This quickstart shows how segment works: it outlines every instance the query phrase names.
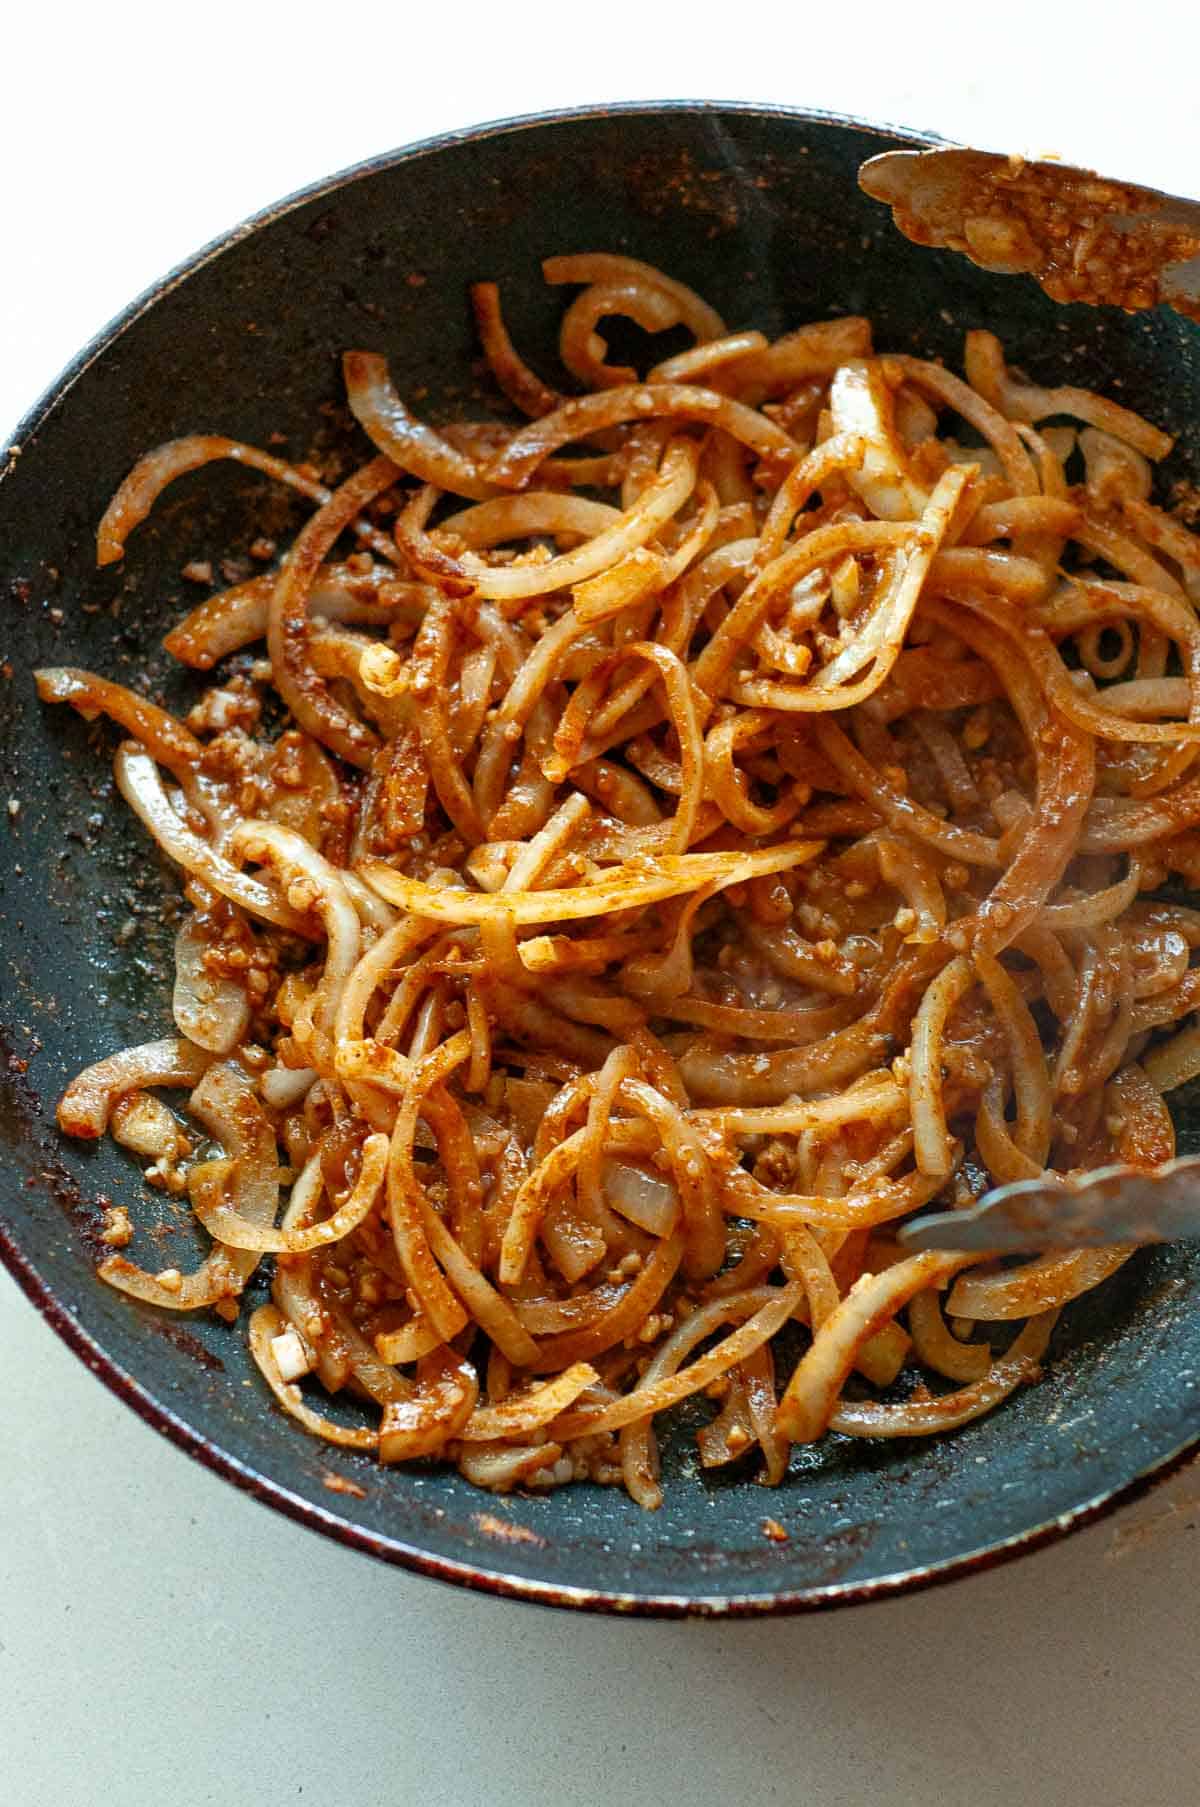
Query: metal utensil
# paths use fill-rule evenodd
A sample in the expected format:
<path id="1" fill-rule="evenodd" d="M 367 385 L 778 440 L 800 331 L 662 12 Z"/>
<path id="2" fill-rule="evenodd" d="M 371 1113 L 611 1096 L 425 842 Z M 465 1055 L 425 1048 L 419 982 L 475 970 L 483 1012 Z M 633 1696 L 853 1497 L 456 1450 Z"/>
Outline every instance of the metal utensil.
<path id="1" fill-rule="evenodd" d="M 1200 203 L 1101 176 L 1070 165 L 954 148 L 923 151 L 889 151 L 868 160 L 859 171 L 859 184 L 867 194 L 890 205 L 897 228 L 914 243 L 955 249 L 989 272 L 1032 274 L 1053 300 L 1115 305 L 1131 312 L 1165 303 L 1191 318 L 1200 320 Z"/>
<path id="2" fill-rule="evenodd" d="M 1115 1164 L 1082 1177 L 1052 1182 L 1037 1179 L 1014 1182 L 993 1189 L 971 1208 L 927 1215 L 902 1227 L 897 1239 L 910 1249 L 990 1250 L 998 1253 L 1096 1247 L 1122 1243 L 1149 1244 L 1200 1238 L 1200 1157 L 1180 1158 L 1148 1171 Z"/>

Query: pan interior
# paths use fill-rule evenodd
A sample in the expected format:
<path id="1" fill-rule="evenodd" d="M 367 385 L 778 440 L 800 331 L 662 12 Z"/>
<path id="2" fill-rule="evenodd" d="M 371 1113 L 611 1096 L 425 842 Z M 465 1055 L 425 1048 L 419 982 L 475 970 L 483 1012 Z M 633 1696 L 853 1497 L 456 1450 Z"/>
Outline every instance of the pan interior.
<path id="1" fill-rule="evenodd" d="M 963 330 L 986 324 L 1036 380 L 1101 387 L 1181 435 L 1167 478 L 1200 481 L 1200 428 L 1185 412 L 1200 375 L 1200 330 L 1161 310 L 1149 317 L 1054 305 L 1030 282 L 989 277 L 955 256 L 910 246 L 854 183 L 860 160 L 901 140 L 837 122 L 774 112 L 688 106 L 577 116 L 486 132 L 381 162 L 275 211 L 133 312 L 26 426 L 0 491 L 0 586 L 5 707 L 0 725 L 0 795 L 16 801 L 0 883 L 1 1231 L 26 1284 L 103 1351 L 100 1370 L 132 1377 L 143 1408 L 295 1512 L 388 1557 L 552 1597 L 570 1589 L 635 1603 L 811 1604 L 952 1565 L 1057 1523 L 1166 1460 L 1195 1434 L 1194 1390 L 1200 1366 L 1200 1252 L 1179 1247 L 1143 1254 L 1063 1317 L 1046 1380 L 945 1440 L 873 1444 L 833 1438 L 797 1454 L 784 1488 L 767 1494 L 747 1474 L 703 1477 L 693 1458 L 698 1411 L 681 1411 L 665 1441 L 666 1505 L 648 1516 L 620 1492 L 587 1487 L 498 1501 L 446 1472 L 394 1471 L 312 1442 L 278 1415 L 249 1360 L 243 1325 L 167 1319 L 108 1290 L 93 1277 L 99 1197 L 133 1197 L 138 1177 L 117 1149 L 65 1143 L 53 1129 L 53 1106 L 68 1076 L 112 1049 L 168 1032 L 172 881 L 112 790 L 106 732 L 37 705 L 28 673 L 40 662 L 85 664 L 185 708 L 197 687 L 157 650 L 163 630 L 203 593 L 180 576 L 188 561 L 241 557 L 261 532 L 285 534 L 303 517 L 262 478 L 217 466 L 173 486 L 116 569 L 93 568 L 94 523 L 134 456 L 168 437 L 207 429 L 262 444 L 280 434 L 290 457 L 333 446 L 362 451 L 342 406 L 337 354 L 350 345 L 388 353 L 398 388 L 435 420 L 503 405 L 480 373 L 466 298 L 470 280 L 498 278 L 515 342 L 551 378 L 561 298 L 540 283 L 539 260 L 554 252 L 609 248 L 649 259 L 699 289 L 733 323 L 773 331 L 833 313 L 868 312 L 880 346 L 960 363 Z M 1200 1096 L 1180 1104 L 1180 1152 L 1200 1150 Z M 364 1498 L 328 1490 L 330 1472 L 356 1480 Z M 786 1544 L 764 1537 L 766 1512 L 790 1533 Z"/>

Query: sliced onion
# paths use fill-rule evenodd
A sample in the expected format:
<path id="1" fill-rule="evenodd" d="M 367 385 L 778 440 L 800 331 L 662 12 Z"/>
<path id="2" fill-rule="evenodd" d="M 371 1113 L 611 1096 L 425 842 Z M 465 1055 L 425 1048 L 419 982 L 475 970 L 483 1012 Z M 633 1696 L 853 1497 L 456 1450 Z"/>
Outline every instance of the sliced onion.
<path id="1" fill-rule="evenodd" d="M 378 1432 L 368 1427 L 348 1427 L 339 1425 L 305 1405 L 299 1385 L 285 1382 L 279 1370 L 273 1346 L 274 1340 L 286 1329 L 286 1319 L 274 1306 L 262 1306 L 252 1314 L 249 1324 L 249 1342 L 253 1358 L 282 1408 L 312 1434 L 344 1447 L 373 1450 L 378 1447 Z"/>
<path id="2" fill-rule="evenodd" d="M 557 1373 L 577 1360 L 592 1360 L 636 1333 L 667 1290 L 681 1262 L 684 1249 L 683 1235 L 677 1233 L 657 1244 L 632 1282 L 608 1305 L 609 1287 L 595 1289 L 605 1301 L 605 1309 L 587 1322 L 549 1337 L 540 1346 L 536 1361 L 528 1365 L 537 1373 Z"/>
<path id="3" fill-rule="evenodd" d="M 787 433 L 764 416 L 714 390 L 692 385 L 659 383 L 628 385 L 577 398 L 519 431 L 485 468 L 486 478 L 507 488 L 524 488 L 541 462 L 551 453 L 574 440 L 584 438 L 603 428 L 634 420 L 675 419 L 719 427 L 763 458 L 789 467 L 801 457 L 801 448 Z"/>
<path id="4" fill-rule="evenodd" d="M 1007 368 L 1001 343 L 992 333 L 974 329 L 966 335 L 966 368 L 973 384 L 982 392 L 994 396 L 997 405 L 1013 418 L 1035 423 L 1049 416 L 1065 414 L 1084 421 L 1126 443 L 1156 462 L 1166 457 L 1174 444 L 1174 439 L 1132 411 L 1096 393 L 1071 386 L 1060 386 L 1049 389 L 1015 379 Z M 917 359 L 895 359 L 902 367 L 917 366 Z M 927 370 L 937 366 L 922 366 Z"/>
<path id="5" fill-rule="evenodd" d="M 814 1442 L 825 1430 L 839 1394 L 860 1349 L 914 1294 L 944 1283 L 955 1271 L 980 1257 L 930 1251 L 906 1259 L 889 1268 L 858 1280 L 817 1332 L 811 1346 L 795 1368 L 780 1403 L 776 1421 L 781 1432 L 794 1442 Z"/>
<path id="6" fill-rule="evenodd" d="M 171 805 L 152 757 L 137 742 L 126 742 L 118 749 L 114 764 L 116 781 L 123 797 L 169 857 L 186 872 L 254 915 L 310 939 L 315 938 L 313 918 L 290 907 L 271 888 L 241 871 L 188 827 Z"/>
<path id="7" fill-rule="evenodd" d="M 553 256 L 542 261 L 542 276 L 549 285 L 611 283 L 623 283 L 661 292 L 673 300 L 678 317 L 698 341 L 704 342 L 724 336 L 726 328 L 721 316 L 693 290 L 652 265 L 622 254 L 595 252 Z"/>
<path id="8" fill-rule="evenodd" d="M 502 600 L 514 600 L 543 594 L 588 579 L 650 540 L 675 515 L 695 488 L 700 450 L 694 441 L 678 438 L 668 446 L 657 474 L 628 511 L 573 551 L 559 555 L 547 563 L 493 567 L 484 564 L 469 552 L 461 561 L 481 596 Z"/>
<path id="9" fill-rule="evenodd" d="M 696 853 L 659 857 L 651 870 L 632 865 L 609 868 L 590 884 L 557 890 L 502 894 L 474 893 L 435 886 L 410 878 L 379 861 L 365 861 L 359 868 L 362 877 L 389 902 L 418 916 L 457 924 L 497 922 L 519 925 L 583 919 L 661 901 L 715 881 L 737 884 L 762 874 L 789 870 L 814 858 L 825 844 L 818 841 L 799 841 L 741 853 Z"/>
<path id="10" fill-rule="evenodd" d="M 591 539 L 619 524 L 624 517 L 618 508 L 584 498 L 555 492 L 532 491 L 517 495 L 504 495 L 476 505 L 448 517 L 429 536 L 436 542 L 450 544 L 457 540 L 468 550 L 475 551 L 542 534 L 554 535 L 579 534 Z"/>
<path id="11" fill-rule="evenodd" d="M 478 1395 L 478 1379 L 472 1365 L 446 1346 L 422 1360 L 418 1369 L 418 1387 L 414 1398 L 390 1401 L 385 1406 L 379 1437 L 380 1462 L 391 1463 L 436 1454 L 450 1438 L 460 1435 L 473 1412 Z"/>
<path id="12" fill-rule="evenodd" d="M 496 493 L 482 477 L 473 461 L 408 411 L 392 384 L 385 357 L 361 351 L 345 352 L 342 362 L 350 408 L 374 444 L 393 463 L 441 489 L 480 500 Z"/>
<path id="13" fill-rule="evenodd" d="M 382 1360 L 391 1365 L 403 1365 L 413 1363 L 439 1346 L 443 1340 L 438 1331 L 418 1315 L 397 1330 L 378 1333 L 374 1338 L 376 1351 Z"/>
<path id="14" fill-rule="evenodd" d="M 1058 1313 L 1052 1309 L 1032 1317 L 1008 1350 L 991 1364 L 986 1373 L 960 1389 L 941 1396 L 889 1404 L 874 1402 L 839 1402 L 831 1413 L 829 1428 L 843 1435 L 877 1438 L 929 1435 L 956 1428 L 990 1411 L 1020 1385 L 1038 1378 L 1038 1361 L 1044 1353 Z M 965 1350 L 984 1346 L 962 1345 Z"/>
<path id="15" fill-rule="evenodd" d="M 862 316 L 848 316 L 837 319 L 809 323 L 783 335 L 763 350 L 740 363 L 735 373 L 737 390 L 747 401 L 791 391 L 813 380 L 825 385 L 845 361 L 871 355 L 871 322 Z"/>
<path id="16" fill-rule="evenodd" d="M 596 327 L 603 318 L 620 315 L 631 319 L 647 333 L 662 332 L 680 323 L 679 309 L 663 291 L 640 283 L 619 283 L 610 281 L 590 285 L 570 304 L 561 322 L 559 341 L 561 362 L 585 388 L 592 389 L 620 386 L 637 380 L 636 368 L 607 364 L 608 346 Z"/>
<path id="17" fill-rule="evenodd" d="M 471 299 L 477 328 L 485 355 L 498 384 L 510 401 L 532 418 L 537 418 L 558 406 L 562 397 L 542 382 L 516 352 L 507 330 L 501 309 L 498 285 L 493 282 L 476 282 L 471 287 Z"/>
<path id="18" fill-rule="evenodd" d="M 356 516 L 395 482 L 398 468 L 386 458 L 376 458 L 348 477 L 302 529 L 279 570 L 268 610 L 267 644 L 275 686 L 300 727 L 352 764 L 368 768 L 379 743 L 375 734 L 338 700 L 315 668 L 308 603 L 316 578 L 338 538 Z"/>
<path id="19" fill-rule="evenodd" d="M 188 1041 L 170 1038 L 128 1048 L 86 1068 L 70 1082 L 57 1107 L 57 1120 L 62 1131 L 78 1138 L 97 1139 L 105 1133 L 114 1103 L 128 1093 L 151 1086 L 194 1087 L 211 1063 L 212 1055 Z"/>
<path id="20" fill-rule="evenodd" d="M 387 1135 L 371 1134 L 363 1143 L 359 1175 L 347 1200 L 329 1219 L 299 1230 L 276 1229 L 252 1222 L 227 1202 L 230 1185 L 236 1182 L 235 1162 L 213 1161 L 192 1170 L 190 1191 L 195 1213 L 213 1237 L 229 1246 L 259 1253 L 306 1253 L 339 1242 L 368 1217 L 376 1203 L 385 1176 L 389 1147 Z"/>
<path id="21" fill-rule="evenodd" d="M 175 941 L 175 978 L 171 1012 L 180 1033 L 193 1043 L 215 1054 L 228 1054 L 243 1039 L 250 1020 L 250 1006 L 245 990 L 232 979 L 211 975 L 205 963 L 205 956 L 212 946 L 194 915 L 181 925 Z"/>
<path id="22" fill-rule="evenodd" d="M 1084 1292 L 1094 1289 L 1131 1258 L 1136 1249 L 1131 1245 L 1117 1245 L 1050 1253 L 998 1273 L 964 1276 L 957 1281 L 946 1306 L 950 1316 L 962 1316 L 991 1321 L 1005 1321 L 1060 1307 Z"/>
<path id="23" fill-rule="evenodd" d="M 87 720 L 94 720 L 98 714 L 105 713 L 150 750 L 154 757 L 177 774 L 190 774 L 200 762 L 205 748 L 181 722 L 140 695 L 88 671 L 74 668 L 44 668 L 34 673 L 39 697 L 44 702 L 69 703 Z"/>
<path id="24" fill-rule="evenodd" d="M 1159 1045 L 1144 1056 L 1142 1064 L 1151 1083 L 1164 1092 L 1189 1082 L 1200 1073 L 1200 1025 L 1194 1023 L 1166 1042 Z"/>
<path id="25" fill-rule="evenodd" d="M 227 1063 L 209 1067 L 189 1098 L 189 1110 L 226 1149 L 238 1215 L 257 1225 L 272 1224 L 278 1207 L 279 1185 L 275 1138 L 249 1077 L 241 1068 Z M 172 1310 L 194 1310 L 238 1295 L 258 1264 L 258 1253 L 216 1245 L 198 1269 L 169 1283 L 118 1256 L 101 1263 L 97 1274 L 114 1287 L 150 1303 Z"/>
<path id="26" fill-rule="evenodd" d="M 717 1091 L 691 1047 L 681 1062 L 681 1073 L 690 1093 L 729 1100 L 726 1105 L 689 1112 L 691 1121 L 717 1126 L 724 1135 L 802 1135 L 806 1129 L 828 1129 L 860 1120 L 875 1122 L 892 1119 L 908 1100 L 891 1073 L 868 1073 L 851 1087 L 839 1082 L 854 1075 L 831 1068 L 817 1074 L 811 1087 L 783 1062 L 804 1060 L 813 1050 L 806 1048 L 794 1056 L 791 1049 L 783 1055 L 726 1055 L 732 1083 Z M 787 1101 L 756 1108 L 733 1102 L 747 1093 L 738 1082 L 755 1072 L 754 1062 L 763 1063 L 756 1071 Z M 840 1088 L 827 1099 L 801 1100 L 794 1096 L 797 1091 L 822 1090 L 827 1083 Z M 778 1075 L 771 1075 L 774 1062 L 781 1063 Z"/>
<path id="27" fill-rule="evenodd" d="M 991 1365 L 992 1353 L 988 1344 L 964 1342 L 954 1335 L 946 1324 L 936 1289 L 915 1294 L 908 1304 L 908 1324 L 917 1357 L 924 1366 L 947 1378 L 972 1384 L 985 1377 Z"/>
<path id="28" fill-rule="evenodd" d="M 303 1099 L 318 1076 L 314 1068 L 292 1069 L 277 1065 L 263 1073 L 259 1083 L 260 1094 L 272 1110 L 288 1111 Z"/>
<path id="29" fill-rule="evenodd" d="M 135 1091 L 125 1094 L 117 1100 L 112 1110 L 111 1133 L 115 1141 L 145 1159 L 156 1163 L 173 1162 L 178 1154 L 186 1151 L 186 1139 L 181 1136 L 179 1123 L 173 1113 L 163 1101 L 149 1092 Z"/>
<path id="30" fill-rule="evenodd" d="M 128 475 L 109 504 L 97 530 L 97 564 L 104 567 L 122 557 L 126 538 L 147 516 L 163 489 L 177 477 L 213 461 L 228 459 L 256 469 L 284 483 L 321 506 L 330 499 L 330 492 L 322 485 L 282 461 L 254 447 L 217 435 L 196 435 L 164 443 L 141 460 Z M 395 550 L 384 534 L 364 523 L 354 523 L 361 537 L 386 559 L 395 561 Z"/>
<path id="31" fill-rule="evenodd" d="M 517 1486 L 530 1484 L 536 1475 L 559 1460 L 562 1454 L 561 1444 L 550 1442 L 529 1446 L 466 1444 L 460 1446 L 456 1457 L 461 1473 L 472 1485 L 501 1494 L 508 1493 Z M 477 1522 L 486 1515 L 476 1514 Z"/>
<path id="32" fill-rule="evenodd" d="M 651 1234 L 660 1237 L 669 1235 L 679 1214 L 680 1205 L 678 1192 L 674 1184 L 640 1163 L 609 1158 L 603 1162 L 602 1175 L 605 1201 L 629 1221 Z"/>
<path id="33" fill-rule="evenodd" d="M 596 1370 L 585 1362 L 577 1362 L 549 1381 L 533 1386 L 527 1392 L 510 1395 L 498 1405 L 476 1408 L 460 1434 L 464 1442 L 483 1442 L 528 1435 L 548 1424 L 575 1401 L 581 1393 L 598 1381 Z"/>
<path id="34" fill-rule="evenodd" d="M 865 440 L 868 449 L 860 465 L 848 467 L 847 480 L 879 519 L 913 520 L 927 507 L 927 493 L 909 476 L 905 451 L 895 428 L 893 396 L 878 359 L 851 359 L 839 366 L 830 388 L 829 405 L 835 434 Z"/>
<path id="35" fill-rule="evenodd" d="M 695 1394 L 768 1342 L 794 1312 L 803 1299 L 802 1284 L 793 1281 L 785 1286 L 765 1289 L 770 1296 L 740 1327 L 684 1370 L 654 1381 L 646 1379 L 630 1393 L 594 1412 L 581 1411 L 576 1419 L 568 1418 L 554 1427 L 561 1437 L 617 1430 L 646 1416 L 660 1412 Z M 733 1298 L 718 1302 L 723 1316 L 736 1308 Z"/>
<path id="36" fill-rule="evenodd" d="M 332 1034 L 342 991 L 359 958 L 361 947 L 360 917 L 343 883 L 341 873 L 299 835 L 270 821 L 246 820 L 235 831 L 232 845 L 236 855 L 275 866 L 291 892 L 299 884 L 311 901 L 307 906 L 318 913 L 328 936 L 325 964 L 313 1011 L 314 1023 L 326 1035 Z"/>
<path id="37" fill-rule="evenodd" d="M 277 579 L 275 573 L 267 571 L 201 602 L 163 639 L 164 648 L 183 663 L 199 670 L 209 670 L 222 658 L 266 636 L 270 603 Z M 378 567 L 363 575 L 348 565 L 335 564 L 322 567 L 309 594 L 309 614 L 331 621 L 388 627 L 396 622 L 418 621 L 427 601 L 427 591 L 420 584 L 397 581 L 387 569 Z"/>

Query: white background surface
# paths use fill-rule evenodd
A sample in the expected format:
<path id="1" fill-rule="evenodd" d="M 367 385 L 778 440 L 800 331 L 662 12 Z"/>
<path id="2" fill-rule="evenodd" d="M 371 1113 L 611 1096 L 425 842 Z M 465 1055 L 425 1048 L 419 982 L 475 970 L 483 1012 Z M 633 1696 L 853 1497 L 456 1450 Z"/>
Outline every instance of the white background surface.
<path id="1" fill-rule="evenodd" d="M 1199 1791 L 1196 1479 L 1185 1477 L 1118 1519 L 1011 1567 L 909 1600 L 792 1622 L 718 1626 L 607 1622 L 477 1599 L 382 1568 L 270 1515 L 166 1446 L 84 1372 L 4 1277 L 0 1292 L 0 1795 L 12 1807 L 269 1802 L 523 1804 L 544 1797 L 646 1803 L 685 1791 L 691 1802 L 919 1803 L 1032 1801 L 1062 1807 L 1195 1801 Z M 97 6 L 83 14 L 29 1 L 5 23 L 0 334 L 0 437 L 85 339 L 154 277 L 251 210 L 357 159 L 450 127 L 560 104 L 695 95 L 814 104 L 1015 150 L 1047 150 L 1160 185 L 1200 193 L 1195 6 L 1147 3 L 1108 14 L 1100 5 L 733 7 L 706 24 L 699 7 L 493 7 L 477 26 L 468 9 L 400 4 L 315 8 Z"/>

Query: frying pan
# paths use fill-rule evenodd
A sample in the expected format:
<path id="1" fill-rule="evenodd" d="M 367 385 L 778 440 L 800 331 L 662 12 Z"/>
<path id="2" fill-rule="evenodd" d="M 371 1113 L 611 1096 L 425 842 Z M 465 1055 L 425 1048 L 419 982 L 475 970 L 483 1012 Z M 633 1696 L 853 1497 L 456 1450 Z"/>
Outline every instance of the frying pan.
<path id="1" fill-rule="evenodd" d="M 243 1326 L 155 1314 L 95 1280 L 100 1196 L 134 1198 L 139 1177 L 120 1150 L 64 1142 L 52 1110 L 65 1081 L 87 1061 L 168 1030 L 172 882 L 108 781 L 107 732 L 37 705 L 29 672 L 41 662 L 86 664 L 186 707 L 195 682 L 157 651 L 163 628 L 200 594 L 180 569 L 296 525 L 293 505 L 251 472 L 218 466 L 175 484 L 115 569 L 94 569 L 94 527 L 112 491 L 139 452 L 177 434 L 209 429 L 263 444 L 280 432 L 292 455 L 364 448 L 342 410 L 337 354 L 350 345 L 388 352 L 399 388 L 435 419 L 497 403 L 478 367 L 466 301 L 469 280 L 499 278 L 515 342 L 551 374 L 560 298 L 542 288 L 538 260 L 552 252 L 604 248 L 646 257 L 701 290 L 732 322 L 774 331 L 840 310 L 870 313 L 881 345 L 956 361 L 967 325 L 992 326 L 1036 380 L 1107 388 L 1181 435 L 1166 476 L 1200 481 L 1200 329 L 1165 311 L 1142 317 L 1054 305 L 1030 282 L 992 277 L 955 256 L 913 248 L 855 185 L 864 156 L 917 140 L 831 116 L 682 102 L 584 112 L 482 127 L 387 156 L 290 199 L 236 230 L 144 296 L 87 348 L 18 430 L 0 485 L 0 799 L 14 799 L 0 876 L 0 1253 L 36 1306 L 98 1376 L 160 1432 L 266 1503 L 354 1548 L 449 1580 L 545 1603 L 660 1614 L 746 1613 L 836 1605 L 929 1583 L 1038 1545 L 1089 1519 L 1181 1462 L 1200 1440 L 1200 1248 L 1148 1250 L 1063 1315 L 1045 1381 L 941 1440 L 870 1443 L 832 1437 L 796 1454 L 784 1488 L 767 1494 L 748 1473 L 701 1475 L 694 1460 L 696 1416 L 681 1410 L 664 1441 L 666 1504 L 651 1516 L 617 1490 L 578 1486 L 542 1497 L 491 1498 L 450 1472 L 391 1470 L 312 1441 L 277 1412 L 248 1357 Z M 1181 1153 L 1200 1148 L 1200 1097 L 1179 1109 Z M 785 1527 L 786 1543 L 763 1534 L 766 1513 Z"/>

